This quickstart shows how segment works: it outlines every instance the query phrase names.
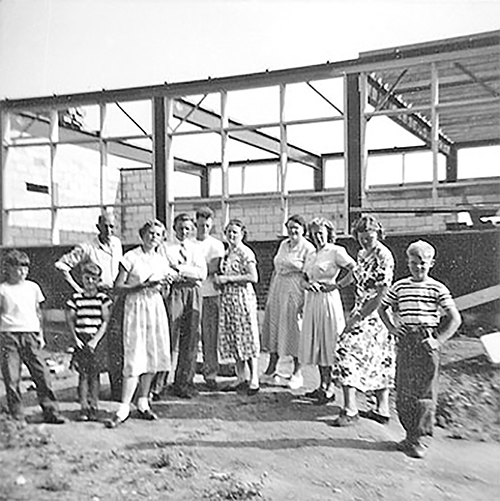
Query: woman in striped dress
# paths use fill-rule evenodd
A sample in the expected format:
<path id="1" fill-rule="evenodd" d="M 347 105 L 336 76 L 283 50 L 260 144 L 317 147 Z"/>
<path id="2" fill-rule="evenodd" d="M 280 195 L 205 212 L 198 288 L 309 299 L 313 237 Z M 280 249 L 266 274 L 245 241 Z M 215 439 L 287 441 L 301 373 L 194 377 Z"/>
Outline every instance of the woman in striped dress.
<path id="1" fill-rule="evenodd" d="M 263 382 L 275 382 L 278 376 L 276 371 L 279 358 L 292 356 L 294 365 L 293 372 L 288 382 L 288 386 L 292 389 L 297 389 L 304 385 L 300 367 L 299 356 L 300 325 L 302 320 L 304 300 L 304 265 L 306 261 L 314 252 L 314 246 L 305 237 L 307 227 L 304 218 L 299 215 L 292 215 L 285 224 L 289 235 L 280 245 L 274 260 L 274 271 L 269 290 L 262 329 L 262 351 L 270 353 L 269 364 L 262 377 Z"/>

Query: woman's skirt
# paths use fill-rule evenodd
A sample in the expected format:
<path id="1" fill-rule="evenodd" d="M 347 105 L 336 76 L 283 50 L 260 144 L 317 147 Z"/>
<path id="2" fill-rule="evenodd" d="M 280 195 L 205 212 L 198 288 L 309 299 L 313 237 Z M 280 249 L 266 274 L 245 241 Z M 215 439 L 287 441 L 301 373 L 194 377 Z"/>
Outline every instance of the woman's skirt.
<path id="1" fill-rule="evenodd" d="M 341 300 L 338 289 L 327 293 L 307 291 L 305 295 L 304 311 L 300 346 L 299 359 L 302 364 L 307 365 L 313 365 L 330 366 L 334 364 L 337 339 L 338 335 L 345 328 L 345 319 Z"/>
<path id="2" fill-rule="evenodd" d="M 295 273 L 284 275 L 276 275 L 270 288 L 266 305 L 261 335 L 262 339 L 262 351 L 270 353 L 276 353 L 280 357 L 287 356 L 298 357 L 302 317 L 304 305 L 304 290 L 302 284 L 302 274 Z"/>
<path id="3" fill-rule="evenodd" d="M 128 294 L 125 300 L 123 327 L 124 343 L 124 363 L 123 372 L 124 376 L 138 376 L 145 373 L 153 373 L 161 371 L 167 371 L 171 370 L 170 339 L 167 314 L 161 294 L 157 290 L 146 289 Z"/>

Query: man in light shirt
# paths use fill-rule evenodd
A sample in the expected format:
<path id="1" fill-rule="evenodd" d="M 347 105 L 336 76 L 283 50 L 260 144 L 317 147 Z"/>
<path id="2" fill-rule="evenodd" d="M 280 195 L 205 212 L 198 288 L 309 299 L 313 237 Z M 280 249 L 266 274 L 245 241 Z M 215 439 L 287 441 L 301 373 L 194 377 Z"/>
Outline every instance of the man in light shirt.
<path id="1" fill-rule="evenodd" d="M 213 225 L 214 212 L 208 207 L 204 207 L 197 210 L 196 215 L 196 239 L 204 255 L 207 266 L 207 277 L 201 287 L 202 305 L 201 333 L 203 356 L 203 375 L 208 389 L 213 391 L 217 390 L 216 378 L 218 371 L 218 333 L 219 311 L 219 292 L 214 286 L 213 277 L 219 270 L 220 262 L 226 251 L 222 242 L 209 234 Z"/>
<path id="2" fill-rule="evenodd" d="M 174 376 L 173 393 L 180 398 L 191 398 L 197 394 L 194 383 L 198 345 L 200 337 L 202 298 L 200 288 L 207 275 L 207 268 L 204 256 L 200 248 L 192 238 L 194 231 L 194 223 L 192 218 L 187 214 L 182 213 L 175 217 L 174 222 L 175 237 L 173 241 L 167 242 L 161 245 L 158 251 L 167 257 L 171 267 L 178 271 L 178 278 L 170 285 L 170 292 L 167 299 L 167 306 L 170 322 L 171 347 L 173 351 L 178 350 L 177 363 Z M 154 390 L 156 394 L 162 392 L 157 380 Z M 160 375 L 160 386 L 166 382 L 161 383 Z"/>
<path id="3" fill-rule="evenodd" d="M 90 261 L 98 265 L 102 270 L 101 280 L 99 288 L 111 295 L 114 281 L 118 273 L 119 264 L 123 254 L 121 241 L 114 235 L 115 221 L 113 214 L 109 212 L 104 212 L 99 216 L 97 224 L 98 234 L 93 240 L 79 244 L 68 253 L 64 255 L 55 263 L 55 267 L 61 272 L 69 285 L 77 292 L 82 292 L 83 288 L 75 279 L 73 272 L 77 270 L 82 263 Z M 114 305 L 106 336 L 108 355 L 108 371 L 110 381 L 112 400 L 121 401 L 123 351 L 123 343 L 121 335 L 121 302 L 117 301 Z"/>

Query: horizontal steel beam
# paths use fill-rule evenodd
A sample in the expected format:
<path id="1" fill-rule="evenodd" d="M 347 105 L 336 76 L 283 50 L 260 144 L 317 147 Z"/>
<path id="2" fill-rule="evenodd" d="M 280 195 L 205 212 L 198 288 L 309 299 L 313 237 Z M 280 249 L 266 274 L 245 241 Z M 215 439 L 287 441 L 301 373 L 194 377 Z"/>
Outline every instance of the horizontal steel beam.
<path id="1" fill-rule="evenodd" d="M 200 128 L 205 129 L 220 130 L 221 126 L 221 117 L 216 113 L 192 104 L 185 100 L 179 99 L 176 101 L 182 105 L 182 112 L 178 111 L 179 106 L 175 106 L 174 116 L 180 120 L 184 120 Z M 279 159 L 280 153 L 280 139 L 256 130 L 248 129 L 236 129 L 228 132 L 228 137 L 272 154 L 276 154 Z M 287 144 L 289 160 L 310 166 L 314 168 L 320 168 L 321 164 L 321 157 L 315 154 L 293 145 Z M 238 127 L 244 125 L 234 120 L 228 119 L 228 127 Z"/>
<path id="2" fill-rule="evenodd" d="M 97 91 L 91 92 L 18 99 L 0 101 L 4 109 L 18 109 L 45 110 L 55 108 L 63 109 L 90 104 L 132 101 L 157 97 L 177 97 L 227 91 L 261 88 L 275 85 L 308 82 L 333 78 L 341 78 L 350 73 L 373 72 L 389 69 L 403 68 L 427 63 L 445 61 L 455 61 L 487 55 L 500 56 L 500 30 L 491 32 L 422 44 L 379 51 L 361 53 L 359 58 L 337 62 L 280 70 L 268 71 L 257 73 L 176 83 L 168 83 L 152 86 Z"/>

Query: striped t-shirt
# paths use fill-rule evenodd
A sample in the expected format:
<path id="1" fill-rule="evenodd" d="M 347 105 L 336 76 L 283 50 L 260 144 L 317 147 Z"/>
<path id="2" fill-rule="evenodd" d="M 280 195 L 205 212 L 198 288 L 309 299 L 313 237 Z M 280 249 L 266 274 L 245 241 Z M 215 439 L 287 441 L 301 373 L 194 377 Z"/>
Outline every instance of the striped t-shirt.
<path id="1" fill-rule="evenodd" d="M 390 287 L 382 301 L 383 305 L 391 308 L 399 323 L 406 325 L 421 325 L 433 327 L 438 326 L 443 311 L 454 306 L 454 302 L 450 292 L 446 286 L 440 282 L 430 277 L 421 282 L 414 281 L 411 277 L 407 277 L 396 282 Z"/>
<path id="2" fill-rule="evenodd" d="M 88 296 L 83 293 L 75 293 L 66 303 L 67 307 L 75 312 L 76 316 L 75 321 L 75 332 L 82 341 L 87 342 L 95 336 L 103 322 L 103 310 L 105 306 L 111 306 L 111 299 L 105 294 L 101 292 L 97 292 L 96 296 Z"/>

